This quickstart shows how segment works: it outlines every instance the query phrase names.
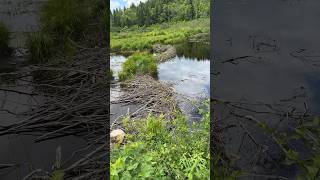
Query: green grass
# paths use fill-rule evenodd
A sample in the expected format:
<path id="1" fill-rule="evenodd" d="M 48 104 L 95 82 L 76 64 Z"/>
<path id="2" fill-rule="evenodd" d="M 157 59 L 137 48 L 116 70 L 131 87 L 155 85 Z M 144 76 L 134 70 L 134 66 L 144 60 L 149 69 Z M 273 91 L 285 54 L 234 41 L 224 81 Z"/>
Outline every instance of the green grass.
<path id="1" fill-rule="evenodd" d="M 173 121 L 169 121 L 160 116 L 159 117 L 150 115 L 146 119 L 134 120 L 127 118 L 123 120 L 124 127 L 126 134 L 126 144 L 123 146 L 116 146 L 111 152 L 111 180 L 124 179 L 206 179 L 210 179 L 210 154 L 209 150 L 210 146 L 210 112 L 203 112 L 203 120 L 194 123 L 191 128 L 188 121 L 184 115 L 177 113 L 176 117 Z"/>
<path id="2" fill-rule="evenodd" d="M 149 27 L 136 27 L 136 26 L 121 30 L 112 28 L 110 45 L 113 52 L 132 51 L 150 49 L 153 45 L 158 43 L 163 44 L 174 44 L 179 43 L 185 41 L 189 37 L 201 33 L 209 33 L 210 23 L 209 18 L 199 19 L 191 21 L 179 22 L 165 23 L 161 24 L 153 25 Z"/>
<path id="3" fill-rule="evenodd" d="M 2 54 L 6 53 L 7 49 L 8 51 L 8 46 L 10 38 L 10 32 L 6 26 L 2 23 L 0 23 L 0 54 Z"/>
<path id="4" fill-rule="evenodd" d="M 29 50 L 30 54 L 30 58 L 33 62 L 40 63 L 48 62 L 52 56 L 54 52 L 54 41 L 51 36 L 46 33 L 40 32 L 36 32 L 29 35 L 26 41 L 26 45 Z"/>
<path id="5" fill-rule="evenodd" d="M 122 66 L 122 70 L 119 73 L 119 79 L 122 81 L 133 78 L 136 75 L 143 75 L 148 74 L 152 76 L 156 76 L 157 74 L 157 66 L 155 58 L 150 54 L 146 53 L 136 53 L 128 58 L 123 64 Z"/>

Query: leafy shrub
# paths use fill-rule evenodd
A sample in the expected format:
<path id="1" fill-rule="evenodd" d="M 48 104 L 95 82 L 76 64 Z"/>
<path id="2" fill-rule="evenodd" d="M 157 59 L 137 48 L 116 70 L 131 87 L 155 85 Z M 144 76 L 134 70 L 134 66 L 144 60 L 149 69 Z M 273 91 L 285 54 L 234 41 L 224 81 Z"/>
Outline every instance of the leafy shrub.
<path id="1" fill-rule="evenodd" d="M 8 45 L 10 38 L 10 33 L 7 27 L 2 23 L 0 23 L 0 54 L 1 54 L 5 53 L 8 49 Z"/>
<path id="2" fill-rule="evenodd" d="M 119 78 L 121 81 L 126 80 L 132 78 L 136 75 L 144 74 L 148 74 L 154 76 L 158 75 L 157 74 L 157 66 L 155 58 L 150 54 L 144 53 L 136 53 L 128 58 L 123 64 L 122 66 L 122 70 L 119 73 Z"/>
<path id="3" fill-rule="evenodd" d="M 203 112 L 203 113 L 203 118 L 200 122 L 196 122 L 190 127 L 186 118 L 181 113 L 177 113 L 176 118 L 172 121 L 168 121 L 162 116 L 149 116 L 145 119 L 134 121 L 128 118 L 124 118 L 123 122 L 127 136 L 127 142 L 123 147 L 119 146 L 111 150 L 111 179 L 210 179 L 209 172 L 210 155 L 209 151 L 210 127 L 210 112 Z"/>
<path id="4" fill-rule="evenodd" d="M 35 62 L 39 63 L 43 63 L 48 61 L 52 56 L 54 51 L 54 42 L 51 36 L 46 33 L 40 32 L 36 32 L 29 35 L 26 42 L 26 45 L 30 53 L 30 59 Z"/>

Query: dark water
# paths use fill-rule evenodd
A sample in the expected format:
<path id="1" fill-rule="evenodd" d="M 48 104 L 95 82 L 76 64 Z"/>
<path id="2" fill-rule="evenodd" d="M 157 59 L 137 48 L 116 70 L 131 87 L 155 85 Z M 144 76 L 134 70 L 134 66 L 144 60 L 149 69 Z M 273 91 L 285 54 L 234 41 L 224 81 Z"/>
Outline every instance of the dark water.
<path id="1" fill-rule="evenodd" d="M 56 150 L 60 145 L 62 154 L 62 161 L 66 160 L 75 151 L 86 145 L 86 142 L 81 138 L 70 136 L 37 143 L 34 142 L 36 137 L 25 135 L 7 135 L 5 136 L 0 136 L 0 166 L 3 164 L 11 164 L 15 166 L 3 169 L 0 168 L 0 180 L 21 180 L 27 174 L 34 170 L 39 168 L 47 171 L 51 171 L 52 166 L 55 162 Z M 24 46 L 25 34 L 37 30 L 38 24 L 38 15 L 40 6 L 42 5 L 44 1 L 36 0 L 2 0 L 0 3 L 0 21 L 6 24 L 12 33 L 10 44 L 11 47 L 16 48 L 23 48 Z M 0 94 L 0 126 L 13 124 L 25 119 L 23 117 L 10 114 L 6 110 L 17 113 L 28 111 L 34 104 L 43 103 L 43 99 L 40 96 L 35 99 L 25 95 L 13 93 L 5 93 L 1 91 Z M 21 70 L 29 64 L 26 58 L 22 57 L 0 57 L 0 73 L 9 73 Z M 17 90 L 25 92 L 31 92 L 35 89 L 31 87 L 26 89 L 25 87 L 11 87 L 15 85 L 23 83 L 18 81 L 14 76 L 2 76 L 0 79 L 0 88 L 3 88 Z M 75 158 L 79 158 L 77 155 Z"/>
<path id="2" fill-rule="evenodd" d="M 295 124 L 297 119 L 302 120 L 308 116 L 312 117 L 320 114 L 320 65 L 319 16 L 320 2 L 315 0 L 226 0 L 214 2 L 214 10 L 212 22 L 213 55 L 212 68 L 212 96 L 217 99 L 232 102 L 234 106 L 223 104 L 218 104 L 214 107 L 215 115 L 220 121 L 222 126 L 235 125 L 235 128 L 231 128 L 224 133 L 226 151 L 231 154 L 237 154 L 241 159 L 237 161 L 237 165 L 250 173 L 280 175 L 294 180 L 298 170 L 292 166 L 285 166 L 280 164 L 281 157 L 277 146 L 272 144 L 270 138 L 266 137 L 258 128 L 241 117 L 247 115 L 254 117 L 280 130 L 288 130 L 290 126 Z M 255 137 L 256 142 L 266 147 L 264 154 L 258 153 L 255 144 L 247 137 L 244 141 L 245 145 L 241 146 L 242 136 L 248 132 Z M 305 154 L 303 147 L 296 147 L 300 154 Z"/>
<path id="3" fill-rule="evenodd" d="M 158 80 L 173 85 L 174 90 L 179 94 L 180 98 L 178 96 L 179 105 L 182 110 L 187 114 L 194 117 L 195 116 L 193 106 L 187 101 L 183 100 L 182 96 L 191 100 L 197 100 L 207 98 L 209 98 L 210 94 L 210 64 L 209 57 L 210 51 L 208 45 L 200 43 L 184 43 L 176 46 L 177 52 L 177 56 L 169 60 L 158 65 Z M 111 56 L 111 60 L 110 64 L 115 76 L 115 81 L 117 81 L 117 72 L 121 71 L 121 66 L 124 61 L 125 63 L 126 57 L 122 56 Z M 121 89 L 117 86 L 111 86 L 111 101 L 119 95 L 121 94 Z M 116 113 L 120 110 L 123 114 L 127 112 L 128 107 L 111 106 L 111 111 L 118 115 L 113 117 L 118 117 L 120 113 Z M 137 108 L 132 107 L 128 110 L 133 110 Z"/>

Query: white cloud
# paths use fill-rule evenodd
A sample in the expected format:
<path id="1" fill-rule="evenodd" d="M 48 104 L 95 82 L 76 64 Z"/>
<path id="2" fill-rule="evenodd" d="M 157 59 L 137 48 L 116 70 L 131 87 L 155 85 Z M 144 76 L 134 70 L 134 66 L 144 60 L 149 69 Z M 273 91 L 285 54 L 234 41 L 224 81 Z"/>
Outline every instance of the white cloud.
<path id="1" fill-rule="evenodd" d="M 113 10 L 117 8 L 120 8 L 121 6 L 121 4 L 116 0 L 111 0 L 110 3 L 110 9 Z"/>
<path id="2" fill-rule="evenodd" d="M 140 3 L 141 2 L 145 2 L 148 0 L 123 0 L 126 1 L 126 6 L 128 7 L 132 5 L 130 4 L 135 4 L 136 5 Z"/>

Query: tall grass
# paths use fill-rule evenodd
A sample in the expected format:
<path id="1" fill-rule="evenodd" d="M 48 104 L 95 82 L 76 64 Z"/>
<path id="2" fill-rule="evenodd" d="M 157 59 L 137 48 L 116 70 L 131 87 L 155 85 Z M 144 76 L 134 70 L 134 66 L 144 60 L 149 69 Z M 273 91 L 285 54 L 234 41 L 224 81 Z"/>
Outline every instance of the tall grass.
<path id="1" fill-rule="evenodd" d="M 30 52 L 30 59 L 34 62 L 39 63 L 43 63 L 49 61 L 49 60 L 52 56 L 54 53 L 54 42 L 51 36 L 46 33 L 40 32 L 36 32 L 29 35 L 26 41 L 26 45 Z"/>
<path id="2" fill-rule="evenodd" d="M 75 37 L 80 35 L 86 27 L 88 23 L 88 19 L 90 14 L 89 8 L 87 5 L 86 1 L 82 0 L 49 0 L 43 8 L 41 16 L 41 20 L 44 30 L 48 32 L 57 34 L 62 37 Z"/>
<path id="3" fill-rule="evenodd" d="M 2 23 L 0 21 L 0 54 L 5 54 L 8 50 L 8 46 L 10 38 L 10 32 L 6 26 Z"/>
<path id="4" fill-rule="evenodd" d="M 136 75 L 141 75 L 148 74 L 152 76 L 156 76 L 157 74 L 157 66 L 155 58 L 150 54 L 146 53 L 136 53 L 128 58 L 126 62 L 124 62 L 122 66 L 122 70 L 119 73 L 119 79 L 122 81 L 133 78 Z"/>
<path id="5" fill-rule="evenodd" d="M 111 32 L 111 50 L 115 52 L 140 50 L 149 49 L 156 43 L 165 44 L 174 44 L 182 42 L 188 39 L 188 37 L 201 33 L 209 33 L 210 23 L 209 19 L 199 19 L 191 21 L 183 22 L 176 22 L 160 24 L 155 25 L 148 27 L 134 27 L 116 32 L 115 31 Z"/>
<path id="6" fill-rule="evenodd" d="M 27 43 L 27 48 L 29 49 L 30 53 L 31 60 L 39 63 L 43 63 L 48 61 L 53 55 L 59 51 L 67 57 L 71 57 L 75 50 L 73 42 L 77 41 L 82 39 L 88 27 L 89 20 L 92 16 L 91 15 L 94 4 L 91 4 L 92 0 L 48 0 L 41 10 L 41 28 L 40 32 L 34 33 L 28 36 Z"/>

